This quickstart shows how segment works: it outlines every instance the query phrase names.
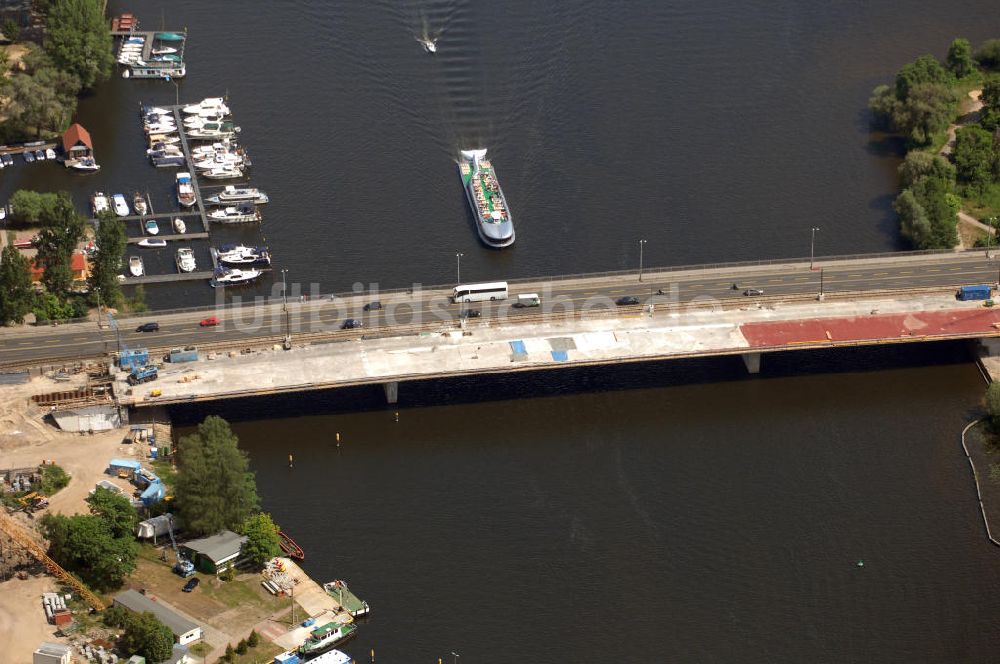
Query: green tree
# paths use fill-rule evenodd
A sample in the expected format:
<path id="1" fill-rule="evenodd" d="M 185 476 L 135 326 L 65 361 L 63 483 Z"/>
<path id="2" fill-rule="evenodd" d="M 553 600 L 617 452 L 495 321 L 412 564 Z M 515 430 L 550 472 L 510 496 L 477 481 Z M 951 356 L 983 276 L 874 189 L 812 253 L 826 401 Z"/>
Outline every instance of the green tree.
<path id="1" fill-rule="evenodd" d="M 102 591 L 120 587 L 128 575 L 135 570 L 138 548 L 132 539 L 114 538 L 110 527 L 102 518 L 91 515 L 80 515 L 66 516 L 55 514 L 46 514 L 40 522 L 42 531 L 49 543 L 49 555 L 65 568 L 76 573 L 89 584 Z"/>
<path id="2" fill-rule="evenodd" d="M 1000 79 L 996 78 L 988 79 L 984 84 L 981 99 L 983 103 L 983 107 L 980 113 L 980 123 L 983 128 L 990 131 L 995 131 L 1000 125 Z"/>
<path id="3" fill-rule="evenodd" d="M 136 653 L 144 657 L 147 662 L 161 662 L 169 659 L 172 653 L 174 639 L 171 630 L 161 622 L 150 611 L 139 614 L 130 613 L 125 621 L 124 632 L 119 641 L 120 648 L 126 653 Z"/>
<path id="4" fill-rule="evenodd" d="M 990 427 L 996 432 L 1000 432 L 1000 383 L 994 382 L 989 385 L 986 394 L 986 398 Z"/>
<path id="5" fill-rule="evenodd" d="M 84 219 L 77 213 L 68 197 L 60 195 L 56 200 L 55 206 L 48 224 L 39 233 L 35 245 L 38 249 L 37 262 L 45 270 L 41 281 L 48 291 L 60 298 L 64 298 L 72 285 L 71 259 L 73 252 L 84 235 L 86 226 Z"/>
<path id="6" fill-rule="evenodd" d="M 121 271 L 122 262 L 127 243 L 127 239 L 124 222 L 107 210 L 99 214 L 95 240 L 97 249 L 92 261 L 89 283 L 92 291 L 99 292 L 102 300 L 108 306 L 119 307 L 124 298 L 117 278 Z"/>
<path id="7" fill-rule="evenodd" d="M 955 167 L 944 158 L 925 151 L 911 150 L 906 155 L 905 159 L 898 169 L 902 189 L 908 188 L 921 179 L 928 176 L 938 177 L 953 181 L 955 180 Z"/>
<path id="8" fill-rule="evenodd" d="M 981 191 L 992 182 L 993 176 L 992 169 L 995 157 L 992 134 L 977 126 L 973 125 L 959 128 L 956 132 L 956 139 L 953 155 L 958 181 Z"/>
<path id="9" fill-rule="evenodd" d="M 259 635 L 254 628 L 251 632 L 247 640 L 247 645 L 251 648 L 255 648 L 259 645 L 260 639 Z"/>
<path id="10" fill-rule="evenodd" d="M 992 39 L 985 42 L 975 51 L 974 58 L 983 67 L 990 69 L 1000 69 L 1000 39 Z"/>
<path id="11" fill-rule="evenodd" d="M 0 31 L 6 39 L 12 42 L 18 42 L 20 35 L 20 26 L 13 20 L 7 17 L 0 25 Z"/>
<path id="12" fill-rule="evenodd" d="M 930 142 L 935 134 L 945 130 L 957 114 L 958 96 L 948 85 L 937 83 L 917 83 L 908 87 L 908 95 L 897 108 L 893 120 L 894 130 L 909 138 L 915 144 L 924 145 Z"/>
<path id="13" fill-rule="evenodd" d="M 274 523 L 269 514 L 261 512 L 248 517 L 243 523 L 240 532 L 248 537 L 242 547 L 241 555 L 256 567 L 261 569 L 271 559 L 281 554 L 280 542 L 278 534 L 279 527 Z"/>
<path id="14" fill-rule="evenodd" d="M 248 646 L 246 639 L 240 640 L 235 649 L 237 654 L 242 655 L 247 652 Z"/>
<path id="15" fill-rule="evenodd" d="M 67 107 L 56 89 L 36 77 L 21 73 L 14 76 L 5 90 L 8 100 L 4 110 L 9 122 L 26 133 L 31 132 L 37 138 L 45 132 L 59 132 L 64 128 L 75 109 L 75 105 L 71 108 Z"/>
<path id="16" fill-rule="evenodd" d="M 0 254 L 0 325 L 16 324 L 21 322 L 26 314 L 30 311 L 33 299 L 33 292 L 30 275 L 30 262 L 12 244 L 8 244 Z"/>
<path id="17" fill-rule="evenodd" d="M 103 487 L 98 487 L 86 500 L 92 514 L 102 519 L 108 526 L 114 538 L 130 538 L 134 536 L 138 522 L 138 514 L 129 500 L 120 494 Z"/>
<path id="18" fill-rule="evenodd" d="M 976 64 L 972 56 L 972 49 L 970 43 L 967 39 L 958 38 L 953 41 L 948 50 L 946 58 L 947 69 L 957 78 L 961 79 L 971 74 L 976 71 Z"/>
<path id="19" fill-rule="evenodd" d="M 895 81 L 895 90 L 897 98 L 901 101 L 907 100 L 912 93 L 914 87 L 927 84 L 946 85 L 950 82 L 949 74 L 934 56 L 928 54 L 918 58 L 913 62 L 903 66 L 897 74 Z"/>
<path id="20" fill-rule="evenodd" d="M 930 248 L 933 244 L 933 235 L 930 222 L 926 212 L 916 198 L 911 190 L 905 189 L 899 194 L 892 206 L 899 217 L 901 234 L 913 246 L 918 249 Z"/>
<path id="21" fill-rule="evenodd" d="M 178 471 L 176 497 L 179 515 L 188 531 L 196 535 L 213 534 L 223 529 L 236 530 L 258 508 L 259 502 L 253 473 L 248 470 L 248 460 L 246 454 L 238 448 L 238 440 L 225 420 L 216 416 L 209 416 L 199 426 L 196 432 L 180 439 L 178 449 Z"/>
<path id="22" fill-rule="evenodd" d="M 873 91 L 868 103 L 868 107 L 873 115 L 874 124 L 880 129 L 887 131 L 894 131 L 894 120 L 901 104 L 900 100 L 896 97 L 895 91 L 892 87 L 883 84 L 876 87 Z"/>
<path id="23" fill-rule="evenodd" d="M 112 39 L 104 19 L 101 0 L 52 0 L 49 6 L 45 49 L 59 68 L 76 75 L 85 89 L 91 89 L 98 83 L 108 79 L 111 73 L 114 60 Z"/>
<path id="24" fill-rule="evenodd" d="M 953 196 L 953 182 L 934 177 L 926 177 L 915 183 L 911 190 L 925 212 L 930 223 L 931 229 L 930 245 L 923 248 L 943 249 L 952 248 L 958 243 L 957 232 L 957 211 L 956 200 Z"/>

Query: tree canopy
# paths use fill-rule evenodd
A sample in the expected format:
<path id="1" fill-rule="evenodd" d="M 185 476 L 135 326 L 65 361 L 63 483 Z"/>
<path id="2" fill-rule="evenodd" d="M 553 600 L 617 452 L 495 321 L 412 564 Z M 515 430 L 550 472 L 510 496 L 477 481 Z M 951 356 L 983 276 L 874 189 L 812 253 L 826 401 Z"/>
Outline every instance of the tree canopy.
<path id="1" fill-rule="evenodd" d="M 948 50 L 946 58 L 946 64 L 949 71 L 957 78 L 963 78 L 971 74 L 976 71 L 976 64 L 972 56 L 972 49 L 970 43 L 967 39 L 958 38 L 953 41 Z"/>
<path id="2" fill-rule="evenodd" d="M 121 620 L 124 631 L 118 643 L 121 650 L 127 653 L 134 653 L 144 657 L 147 662 L 163 662 L 171 657 L 174 640 L 172 631 L 155 617 L 150 611 L 139 614 L 126 611 Z"/>
<path id="3" fill-rule="evenodd" d="M 175 494 L 180 517 L 186 529 L 193 534 L 213 534 L 223 529 L 237 530 L 258 507 L 259 502 L 253 473 L 248 470 L 248 460 L 246 454 L 238 448 L 238 439 L 224 419 L 210 415 L 198 427 L 197 431 L 180 439 L 177 452 L 179 469 Z"/>
<path id="4" fill-rule="evenodd" d="M 1000 69 L 1000 39 L 991 39 L 986 41 L 976 49 L 974 56 L 975 60 L 983 67 L 989 69 Z"/>
<path id="5" fill-rule="evenodd" d="M 278 532 L 279 528 L 273 521 L 269 514 L 261 512 L 248 517 L 242 525 L 240 532 L 248 537 L 241 550 L 242 557 L 248 560 L 257 568 L 262 568 L 270 559 L 281 554 Z"/>
<path id="6" fill-rule="evenodd" d="M 32 309 L 33 293 L 29 269 L 31 264 L 12 243 L 8 243 L 0 254 L 0 325 L 16 324 L 21 322 L 26 314 Z"/>
<path id="7" fill-rule="evenodd" d="M 114 307 L 119 306 L 123 299 L 121 288 L 118 280 L 127 243 L 125 223 L 108 210 L 99 215 L 95 239 L 96 249 L 91 265 L 89 283 L 92 290 L 99 292 L 104 304 Z"/>
<path id="8" fill-rule="evenodd" d="M 107 525 L 113 538 L 129 538 L 134 537 L 138 523 L 138 514 L 129 500 L 120 494 L 103 487 L 99 487 L 86 499 L 91 514 L 101 518 Z"/>
<path id="9" fill-rule="evenodd" d="M 45 49 L 59 68 L 76 76 L 83 88 L 88 89 L 110 77 L 114 60 L 112 39 L 104 18 L 101 0 L 52 0 L 49 4 Z"/>
<path id="10" fill-rule="evenodd" d="M 70 198 L 61 194 L 57 198 L 48 223 L 38 234 L 35 244 L 38 251 L 36 261 L 44 270 L 42 281 L 48 292 L 59 298 L 65 297 L 72 285 L 71 257 L 79 242 L 84 236 L 86 225 L 84 219 L 76 211 Z"/>
<path id="11" fill-rule="evenodd" d="M 993 181 L 993 165 L 995 158 L 992 134 L 975 125 L 959 128 L 956 132 L 956 139 L 953 155 L 958 181 L 981 190 Z"/>
<path id="12" fill-rule="evenodd" d="M 115 538 L 109 525 L 103 518 L 92 515 L 79 515 L 67 516 L 49 513 L 45 515 L 40 522 L 43 534 L 49 541 L 49 555 L 68 570 L 76 573 L 90 585 L 103 591 L 120 587 L 128 575 L 134 570 L 138 549 L 132 538 Z"/>
<path id="13" fill-rule="evenodd" d="M 958 97 L 951 86 L 955 78 L 932 55 L 925 55 L 902 67 L 897 74 L 894 86 L 881 85 L 876 87 L 869 99 L 868 106 L 876 123 L 885 129 L 906 136 L 913 144 L 922 145 L 930 143 L 935 134 L 944 130 L 955 116 L 958 108 Z"/>

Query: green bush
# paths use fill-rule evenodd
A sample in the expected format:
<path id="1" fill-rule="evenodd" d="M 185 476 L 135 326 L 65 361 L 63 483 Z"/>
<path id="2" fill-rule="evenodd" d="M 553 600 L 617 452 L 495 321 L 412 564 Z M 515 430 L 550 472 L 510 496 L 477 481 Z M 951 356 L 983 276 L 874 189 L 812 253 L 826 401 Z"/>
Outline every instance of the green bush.
<path id="1" fill-rule="evenodd" d="M 68 485 L 70 478 L 68 474 L 60 466 L 53 464 L 46 464 L 42 469 L 42 491 L 46 496 L 50 496 Z"/>
<path id="2" fill-rule="evenodd" d="M 242 639 L 238 644 L 235 650 L 237 654 L 242 655 L 247 652 L 248 647 L 246 639 Z"/>
<path id="3" fill-rule="evenodd" d="M 259 645 L 260 639 L 259 635 L 256 630 L 252 630 L 247 640 L 247 645 L 251 648 L 255 648 Z"/>

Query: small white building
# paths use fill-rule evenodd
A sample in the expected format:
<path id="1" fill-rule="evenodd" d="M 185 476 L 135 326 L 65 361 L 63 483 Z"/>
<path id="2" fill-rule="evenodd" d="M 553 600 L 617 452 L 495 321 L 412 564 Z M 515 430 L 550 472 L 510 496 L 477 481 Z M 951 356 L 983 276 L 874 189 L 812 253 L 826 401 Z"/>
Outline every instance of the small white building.
<path id="1" fill-rule="evenodd" d="M 128 590 L 114 597 L 114 604 L 122 606 L 136 613 L 140 613 L 148 611 L 154 614 L 158 620 L 167 626 L 172 631 L 176 644 L 185 645 L 203 637 L 202 627 L 174 612 L 161 601 L 153 601 L 135 590 Z"/>
<path id="2" fill-rule="evenodd" d="M 32 664 L 70 664 L 73 660 L 73 656 L 71 647 L 60 643 L 42 642 L 38 648 L 33 653 L 33 657 Z"/>

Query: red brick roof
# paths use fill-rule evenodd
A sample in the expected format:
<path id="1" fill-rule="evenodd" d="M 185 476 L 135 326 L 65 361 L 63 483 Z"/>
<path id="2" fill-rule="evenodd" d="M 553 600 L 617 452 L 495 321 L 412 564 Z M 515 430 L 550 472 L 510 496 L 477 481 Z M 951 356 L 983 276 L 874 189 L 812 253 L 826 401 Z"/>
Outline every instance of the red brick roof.
<path id="1" fill-rule="evenodd" d="M 87 130 L 77 123 L 73 123 L 64 134 L 63 139 L 63 145 L 64 151 L 68 152 L 71 148 L 79 143 L 82 143 L 93 150 L 92 140 Z"/>

